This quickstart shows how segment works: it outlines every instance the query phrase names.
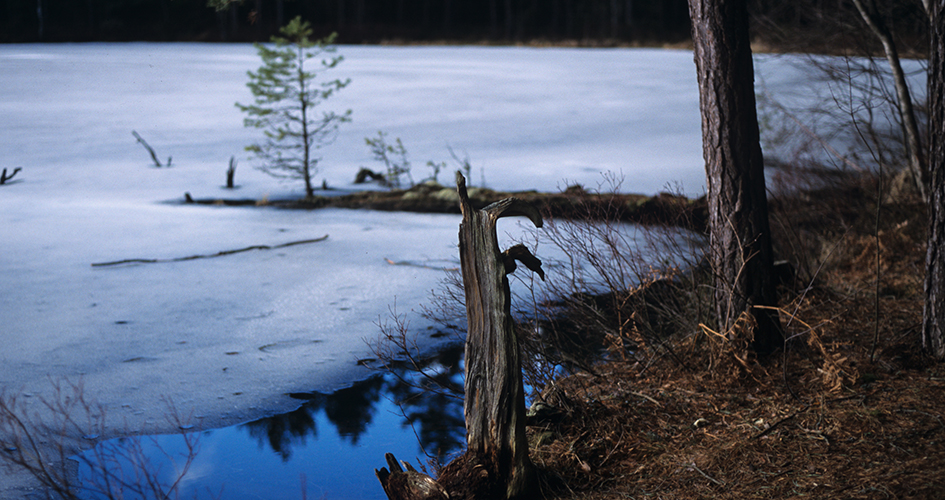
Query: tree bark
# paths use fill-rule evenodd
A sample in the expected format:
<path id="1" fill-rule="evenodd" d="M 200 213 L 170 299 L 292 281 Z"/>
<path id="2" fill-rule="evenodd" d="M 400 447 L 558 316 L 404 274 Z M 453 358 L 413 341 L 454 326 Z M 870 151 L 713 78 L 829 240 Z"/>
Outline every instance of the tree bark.
<path id="1" fill-rule="evenodd" d="M 728 331 L 743 312 L 750 312 L 756 323 L 752 348 L 760 355 L 770 354 L 783 344 L 783 336 L 777 312 L 751 306 L 776 306 L 777 299 L 772 270 L 773 261 L 766 195 L 762 150 L 760 144 L 753 81 L 753 66 L 749 36 L 748 14 L 745 0 L 689 0 L 695 60 L 699 87 L 703 137 L 703 150 L 707 176 L 710 243 L 710 259 L 715 277 L 715 301 L 720 331 Z"/>
<path id="2" fill-rule="evenodd" d="M 925 3 L 930 20 L 930 65 L 928 73 L 929 115 L 929 155 L 930 187 L 928 201 L 929 225 L 925 284 L 925 301 L 922 334 L 923 347 L 939 360 L 945 359 L 945 296 L 945 0 L 934 0 Z"/>
<path id="3" fill-rule="evenodd" d="M 469 202 L 463 175 L 457 171 L 456 178 L 463 218 L 459 234 L 459 247 L 466 302 L 468 326 L 465 347 L 465 391 L 464 410 L 467 433 L 467 456 L 471 456 L 493 474 L 492 482 L 506 485 L 505 498 L 516 498 L 526 491 L 534 479 L 534 469 L 529 459 L 525 428 L 525 409 L 520 346 L 514 330 L 510 309 L 510 292 L 507 274 L 515 269 L 516 258 L 544 278 L 539 261 L 520 245 L 501 253 L 497 244 L 496 223 L 500 217 L 525 215 L 538 227 L 542 226 L 541 216 L 534 207 L 514 198 L 503 200 L 476 211 Z"/>

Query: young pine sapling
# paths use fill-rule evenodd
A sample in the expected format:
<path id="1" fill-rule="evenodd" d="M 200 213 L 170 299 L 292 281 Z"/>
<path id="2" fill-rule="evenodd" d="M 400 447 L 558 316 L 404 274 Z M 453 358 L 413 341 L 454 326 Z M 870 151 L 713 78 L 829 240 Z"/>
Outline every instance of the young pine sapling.
<path id="1" fill-rule="evenodd" d="M 264 64 L 257 70 L 248 72 L 250 80 L 247 84 L 255 99 L 251 105 L 235 104 L 239 109 L 248 115 L 244 120 L 244 126 L 264 129 L 265 140 L 247 147 L 262 164 L 257 168 L 275 177 L 304 180 L 308 197 L 314 196 L 313 179 L 320 159 L 314 156 L 315 151 L 334 141 L 340 124 L 350 121 L 351 109 L 339 115 L 333 111 L 315 112 L 317 106 L 350 83 L 350 79 L 315 82 L 320 74 L 337 66 L 344 58 L 339 55 L 322 59 L 319 64 L 311 64 L 312 60 L 335 52 L 334 42 L 336 34 L 317 40 L 309 39 L 313 32 L 310 24 L 297 17 L 279 31 L 284 36 L 271 38 L 275 48 L 259 44 L 255 46 Z"/>

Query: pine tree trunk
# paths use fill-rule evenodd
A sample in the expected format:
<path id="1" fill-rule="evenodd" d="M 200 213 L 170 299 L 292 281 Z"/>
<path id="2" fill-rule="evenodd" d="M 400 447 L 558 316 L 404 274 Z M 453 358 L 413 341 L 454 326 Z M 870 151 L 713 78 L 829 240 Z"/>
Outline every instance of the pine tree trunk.
<path id="1" fill-rule="evenodd" d="M 312 139 L 308 128 L 309 122 L 308 117 L 308 110 L 311 105 L 307 99 L 308 92 L 306 83 L 307 79 L 304 65 L 305 59 L 305 50 L 299 45 L 297 55 L 298 68 L 297 73 L 297 82 L 299 89 L 299 99 L 298 106 L 300 111 L 301 137 L 300 137 L 303 148 L 303 156 L 302 173 L 306 188 L 306 197 L 310 199 L 314 197 L 314 190 L 312 182 L 312 178 L 313 174 L 311 166 L 311 147 Z"/>
<path id="2" fill-rule="evenodd" d="M 927 259 L 922 337 L 924 347 L 939 360 L 945 359 L 945 297 L 945 0 L 932 0 L 926 4 L 930 20 L 930 32 L 931 46 L 928 76 L 929 112 L 929 158 L 930 182 L 928 210 L 929 215 Z"/>
<path id="3" fill-rule="evenodd" d="M 783 336 L 777 314 L 754 306 L 775 306 L 777 299 L 772 269 L 773 261 L 766 195 L 762 150 L 760 145 L 753 82 L 753 65 L 749 40 L 748 12 L 745 0 L 689 0 L 702 122 L 704 159 L 706 163 L 709 213 L 710 259 L 715 277 L 716 308 L 720 331 L 728 331 L 743 312 L 748 311 L 756 321 L 753 349 L 761 355 L 769 354 L 782 345 Z"/>

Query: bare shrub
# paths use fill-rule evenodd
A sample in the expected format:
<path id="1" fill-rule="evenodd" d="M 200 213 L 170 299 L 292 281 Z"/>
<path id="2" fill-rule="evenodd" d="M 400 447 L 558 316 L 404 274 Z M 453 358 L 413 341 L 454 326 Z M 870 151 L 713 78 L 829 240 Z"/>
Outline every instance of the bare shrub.
<path id="1" fill-rule="evenodd" d="M 135 436 L 98 442 L 107 432 L 105 408 L 86 399 L 82 382 L 52 381 L 52 396 L 38 398 L 39 408 L 34 408 L 25 402 L 23 395 L 0 393 L 0 462 L 7 470 L 23 472 L 32 477 L 43 489 L 42 495 L 48 499 L 76 499 L 80 498 L 115 499 L 160 499 L 179 498 L 181 483 L 199 451 L 198 434 L 185 432 L 192 427 L 171 403 L 167 402 L 166 418 L 181 434 L 184 444 L 183 452 L 177 456 L 166 453 L 155 444 L 156 451 L 174 465 L 170 471 L 153 459 L 142 437 Z M 86 476 L 80 485 L 78 469 L 85 469 Z"/>
<path id="2" fill-rule="evenodd" d="M 600 199 L 595 203 L 575 203 L 577 217 L 558 219 L 548 216 L 545 228 L 537 233 L 539 246 L 551 247 L 554 257 L 546 261 L 548 275 L 538 313 L 543 320 L 534 342 L 543 357 L 563 366 L 588 367 L 605 352 L 610 359 L 640 363 L 642 369 L 657 356 L 675 356 L 668 340 L 677 335 L 690 335 L 697 331 L 701 318 L 711 310 L 710 297 L 697 283 L 703 272 L 701 268 L 703 236 L 680 228 L 689 225 L 686 220 L 671 220 L 644 226 L 624 223 L 624 213 L 634 208 L 625 205 L 618 196 L 622 181 L 617 175 L 607 175 L 597 190 L 592 192 L 573 186 L 569 191 Z"/>
<path id="3" fill-rule="evenodd" d="M 542 260 L 547 277 L 543 283 L 529 273 L 509 274 L 516 329 L 523 348 L 524 381 L 536 394 L 563 373 L 581 370 L 594 372 L 593 364 L 605 358 L 639 364 L 641 371 L 658 357 L 669 356 L 683 362 L 673 351 L 670 338 L 697 333 L 705 315 L 712 312 L 710 291 L 698 283 L 707 276 L 702 260 L 703 235 L 680 228 L 692 225 L 688 220 L 659 220 L 648 226 L 627 223 L 627 213 L 639 207 L 627 205 L 627 198 L 619 196 L 621 180 L 617 175 L 608 175 L 593 193 L 575 185 L 567 189 L 573 200 L 566 219 L 544 213 L 544 229 L 527 231 L 512 238 L 525 245 Z M 460 273 L 451 271 L 432 294 L 423 316 L 439 325 L 440 334 L 461 342 L 465 332 L 465 299 Z M 393 312 L 389 321 L 380 323 L 381 335 L 374 352 L 387 364 L 399 359 L 418 367 L 422 366 L 419 345 L 401 318 Z M 678 210 L 681 218 L 692 215 L 696 211 Z"/>
<path id="4" fill-rule="evenodd" d="M 381 319 L 377 322 L 380 332 L 379 338 L 372 345 L 372 350 L 383 369 L 395 377 L 401 384 L 428 392 L 441 394 L 447 397 L 462 400 L 463 387 L 444 377 L 442 370 L 432 369 L 437 359 L 421 345 L 418 332 L 412 331 L 405 315 L 399 314 L 394 304 L 389 310 L 389 316 L 386 320 Z M 453 339 L 457 344 L 460 340 L 458 330 L 453 329 Z M 446 316 L 441 321 L 446 322 Z"/>

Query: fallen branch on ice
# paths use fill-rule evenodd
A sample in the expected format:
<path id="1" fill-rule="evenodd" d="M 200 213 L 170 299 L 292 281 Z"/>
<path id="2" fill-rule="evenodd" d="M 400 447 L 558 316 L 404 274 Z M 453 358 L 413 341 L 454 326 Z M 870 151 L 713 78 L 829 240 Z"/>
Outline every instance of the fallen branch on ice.
<path id="1" fill-rule="evenodd" d="M 129 259 L 91 264 L 92 267 L 102 267 L 136 263 L 161 263 L 178 262 L 229 255 L 254 250 L 269 250 L 283 248 L 298 245 L 319 242 L 328 239 L 328 234 L 323 237 L 305 240 L 296 241 L 272 246 L 266 245 L 256 245 L 238 249 L 222 251 L 214 254 L 195 255 L 191 256 L 167 259 Z"/>
<path id="2" fill-rule="evenodd" d="M 408 261 L 394 261 L 390 259 L 385 257 L 385 262 L 391 265 L 404 266 L 408 266 L 429 269 L 445 271 L 457 271 L 460 269 L 457 267 L 451 267 L 435 266 L 427 264 L 419 263 Z"/>

